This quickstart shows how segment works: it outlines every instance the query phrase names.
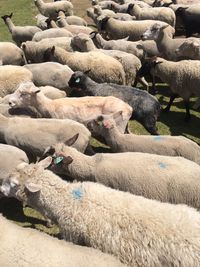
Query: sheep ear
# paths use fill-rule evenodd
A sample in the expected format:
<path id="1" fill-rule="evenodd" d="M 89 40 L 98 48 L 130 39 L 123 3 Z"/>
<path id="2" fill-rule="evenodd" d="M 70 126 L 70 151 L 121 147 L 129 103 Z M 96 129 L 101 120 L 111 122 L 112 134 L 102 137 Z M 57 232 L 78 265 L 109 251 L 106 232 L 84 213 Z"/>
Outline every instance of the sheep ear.
<path id="1" fill-rule="evenodd" d="M 52 162 L 52 158 L 53 157 L 49 156 L 47 157 L 41 161 L 37 164 L 38 166 L 43 168 L 44 169 L 48 168 Z"/>
<path id="2" fill-rule="evenodd" d="M 88 75 L 91 70 L 92 69 L 89 69 L 85 71 L 84 74 L 87 75 Z"/>
<path id="3" fill-rule="evenodd" d="M 51 52 L 53 56 L 55 52 L 55 47 L 54 45 L 51 49 Z"/>
<path id="4" fill-rule="evenodd" d="M 46 148 L 44 152 L 40 158 L 40 161 L 44 159 L 49 156 L 53 156 L 55 152 L 55 148 L 54 148 L 51 146 L 50 146 Z"/>
<path id="5" fill-rule="evenodd" d="M 123 112 L 124 111 L 119 111 L 115 113 L 114 112 L 113 117 L 115 119 L 117 119 L 122 116 Z"/>
<path id="6" fill-rule="evenodd" d="M 12 12 L 8 17 L 12 18 L 13 14 Z"/>
<path id="7" fill-rule="evenodd" d="M 78 133 L 71 138 L 67 140 L 64 144 L 68 146 L 71 146 L 75 143 L 79 136 L 79 133 Z"/>
<path id="8" fill-rule="evenodd" d="M 66 165 L 70 165 L 73 161 L 72 157 L 69 156 L 65 157 L 64 155 L 63 164 Z"/>
<path id="9" fill-rule="evenodd" d="M 27 44 L 23 43 L 22 42 L 21 49 L 25 50 L 26 49 L 26 45 Z"/>
<path id="10" fill-rule="evenodd" d="M 155 63 L 155 65 L 163 63 L 163 61 L 159 61 L 157 60 L 153 63 Z"/>
<path id="11" fill-rule="evenodd" d="M 40 191 L 41 190 L 41 186 L 30 182 L 26 182 L 28 183 L 25 183 L 25 187 L 28 191 L 32 193 L 36 193 Z"/>
<path id="12" fill-rule="evenodd" d="M 89 36 L 91 39 L 95 38 L 98 32 L 94 31 L 90 33 Z"/>

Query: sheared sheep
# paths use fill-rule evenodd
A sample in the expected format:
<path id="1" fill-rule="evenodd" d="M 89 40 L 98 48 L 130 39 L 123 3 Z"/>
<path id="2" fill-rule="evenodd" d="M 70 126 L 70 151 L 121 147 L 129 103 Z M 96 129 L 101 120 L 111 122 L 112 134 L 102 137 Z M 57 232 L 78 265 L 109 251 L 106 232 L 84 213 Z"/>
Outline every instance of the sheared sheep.
<path id="1" fill-rule="evenodd" d="M 104 254 L 97 250 L 90 248 L 78 246 L 68 242 L 63 241 L 33 229 L 21 227 L 8 220 L 1 215 L 0 216 L 0 240 L 1 244 L 0 251 L 0 265 L 6 267 L 28 267 L 26 266 L 37 267 L 41 266 L 46 267 L 85 267 L 121 267 L 125 266 L 114 258 L 109 255 Z"/>
<path id="2" fill-rule="evenodd" d="M 4 21 L 8 28 L 12 36 L 13 41 L 19 46 L 20 46 L 22 42 L 24 42 L 28 40 L 32 40 L 32 39 L 35 34 L 36 33 L 41 31 L 41 29 L 36 26 L 15 26 L 11 19 L 13 14 L 12 12 L 10 15 L 5 15 L 1 17 Z"/>
<path id="3" fill-rule="evenodd" d="M 51 118 L 67 119 L 71 119 L 82 123 L 87 124 L 88 120 L 92 120 L 95 116 L 103 114 L 111 114 L 121 110 L 123 111 L 123 119 L 118 121 L 117 124 L 121 132 L 124 132 L 127 126 L 129 120 L 132 114 L 132 108 L 127 104 L 121 100 L 112 96 L 108 97 L 94 97 L 72 98 L 65 98 L 52 100 L 44 96 L 44 95 L 39 88 L 35 87 L 33 83 L 27 82 L 29 83 L 22 83 L 9 100 L 9 103 L 12 108 L 21 107 L 27 107 L 31 106 L 35 107 L 38 112 L 44 117 Z"/>
<path id="4" fill-rule="evenodd" d="M 72 33 L 74 35 L 78 34 L 79 33 L 84 33 L 89 35 L 93 30 L 92 29 L 92 28 L 84 26 L 78 25 L 69 25 L 66 20 L 66 19 L 62 17 L 58 17 L 57 24 L 58 22 L 59 27 L 63 28 L 68 31 Z"/>
<path id="5" fill-rule="evenodd" d="M 98 132 L 104 139 L 114 152 L 141 152 L 161 155 L 174 156 L 180 156 L 193 161 L 200 165 L 200 146 L 195 143 L 189 139 L 182 136 L 171 136 L 165 135 L 155 136 L 128 134 L 121 134 L 118 130 L 115 124 L 115 119 L 121 116 L 121 111 L 111 116 L 107 115 L 108 116 L 102 115 L 98 117 L 93 121 L 89 123 L 91 132 Z"/>
<path id="6" fill-rule="evenodd" d="M 43 86 L 48 85 L 53 86 L 68 93 L 70 93 L 70 89 L 68 83 L 69 80 L 73 72 L 67 65 L 62 65 L 58 63 L 54 62 L 44 62 L 46 63 L 34 64 L 29 64 L 24 66 L 28 69 L 28 70 L 32 72 L 33 78 L 33 83 L 37 86 Z"/>
<path id="7" fill-rule="evenodd" d="M 73 71 L 85 71 L 90 70 L 88 75 L 96 81 L 99 82 L 111 82 L 119 84 L 125 84 L 125 73 L 123 67 L 120 62 L 113 58 L 100 52 L 93 51 L 89 52 L 82 53 L 78 52 L 71 53 L 66 51 L 61 48 L 53 46 L 52 48 L 47 49 L 44 55 L 45 61 L 54 61 L 59 63 L 68 65 Z"/>
<path id="8" fill-rule="evenodd" d="M 184 205 L 174 205 L 167 203 L 163 203 L 116 190 L 111 189 L 97 183 L 86 182 L 80 183 L 68 183 L 64 181 L 50 171 L 43 169 L 50 165 L 53 158 L 49 157 L 35 165 L 28 165 L 14 173 L 1 187 L 1 191 L 6 195 L 15 197 L 39 211 L 53 221 L 58 224 L 64 238 L 75 243 L 80 244 L 99 249 L 102 251 L 113 255 L 129 266 L 133 267 L 146 266 L 199 266 L 200 250 L 200 214 L 194 209 Z M 183 187 L 183 192 L 187 193 L 189 188 L 194 187 L 190 195 L 191 199 L 196 190 L 195 185 L 190 182 L 187 176 L 188 185 Z M 147 176 L 147 190 L 158 188 L 149 183 L 149 179 Z M 120 156 L 119 161 L 119 166 L 126 162 L 122 162 Z M 131 169 L 136 165 L 131 162 Z M 142 162 L 146 165 L 146 161 L 142 158 Z M 113 167 L 113 161 L 108 165 Z M 194 183 L 197 183 L 197 179 L 194 179 Z M 181 191 L 177 192 L 175 187 L 176 195 Z M 157 178 L 154 172 L 154 178 Z M 197 164 L 187 161 L 195 165 Z"/>
<path id="9" fill-rule="evenodd" d="M 186 111 L 185 121 L 190 120 L 190 111 L 189 100 L 192 95 L 196 96 L 200 96 L 200 61 L 196 60 L 184 60 L 177 62 L 168 61 L 164 59 L 160 58 L 153 58 L 148 61 L 150 62 L 145 62 L 137 74 L 143 77 L 144 76 L 150 73 L 154 76 L 159 77 L 163 82 L 168 84 L 172 92 L 169 103 L 164 110 L 169 111 L 172 104 L 175 98 L 179 96 L 183 98 Z"/>
<path id="10" fill-rule="evenodd" d="M 66 16 L 73 15 L 73 4 L 68 1 L 59 1 L 50 3 L 46 3 L 42 0 L 34 0 L 34 2 L 36 6 L 41 14 L 47 17 L 49 17 L 56 20 L 59 11 L 63 11 L 64 12 Z"/>
<path id="11" fill-rule="evenodd" d="M 108 34 L 111 39 L 119 39 L 124 38 L 128 36 L 130 41 L 137 41 L 141 39 L 141 35 L 151 26 L 157 22 L 158 23 L 158 21 L 154 20 L 134 21 L 120 21 L 113 18 L 104 17 L 106 18 L 100 19 L 97 25 L 99 29 L 104 31 Z M 173 34 L 174 29 L 169 25 L 168 30 L 171 35 Z M 162 26 L 168 25 L 164 22 L 159 22 Z"/>
<path id="12" fill-rule="evenodd" d="M 37 157 L 37 156 L 41 157 L 45 150 L 47 146 L 61 142 L 65 141 L 74 133 L 80 133 L 80 137 L 75 147 L 79 150 L 83 152 L 85 151 L 88 145 L 89 141 L 91 135 L 87 128 L 78 122 L 66 119 L 65 120 L 51 119 L 38 119 L 26 118 L 14 117 L 8 118 L 0 114 L 0 141 L 10 145 L 16 146 L 23 150 L 30 156 Z"/>
<path id="13" fill-rule="evenodd" d="M 126 102 L 133 108 L 133 112 L 132 117 L 141 123 L 146 129 L 148 131 L 152 134 L 158 134 L 156 127 L 156 122 L 159 116 L 160 110 L 160 105 L 156 98 L 144 91 L 136 88 L 124 86 L 120 86 L 115 84 L 109 83 L 103 83 L 99 84 L 95 82 L 91 79 L 85 74 L 81 72 L 77 71 L 72 76 L 69 81 L 69 85 L 73 91 L 74 95 L 80 95 L 107 96 L 114 96 L 119 98 Z"/>
<path id="14" fill-rule="evenodd" d="M 72 37 L 73 35 L 73 34 L 65 29 L 59 28 L 50 28 L 52 29 L 48 29 L 41 32 L 39 32 L 34 35 L 32 40 L 38 42 L 44 39 L 49 38 L 66 37 Z"/>

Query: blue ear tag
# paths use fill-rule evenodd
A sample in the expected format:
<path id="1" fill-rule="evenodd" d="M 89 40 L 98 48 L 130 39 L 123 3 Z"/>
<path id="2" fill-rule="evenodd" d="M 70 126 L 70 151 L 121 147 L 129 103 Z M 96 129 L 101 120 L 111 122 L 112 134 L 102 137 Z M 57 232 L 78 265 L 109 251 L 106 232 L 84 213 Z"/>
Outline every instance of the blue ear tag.
<path id="1" fill-rule="evenodd" d="M 54 164 L 56 164 L 56 165 L 63 161 L 64 157 L 58 157 L 54 159 Z"/>
<path id="2" fill-rule="evenodd" d="M 80 82 L 80 78 L 77 78 L 75 81 L 75 83 L 79 83 Z"/>

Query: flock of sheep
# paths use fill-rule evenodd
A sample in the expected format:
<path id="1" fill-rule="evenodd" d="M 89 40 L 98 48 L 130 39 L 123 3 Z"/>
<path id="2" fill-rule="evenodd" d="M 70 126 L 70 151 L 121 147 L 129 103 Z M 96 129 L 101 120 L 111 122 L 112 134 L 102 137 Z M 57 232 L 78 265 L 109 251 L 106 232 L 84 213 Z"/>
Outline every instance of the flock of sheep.
<path id="1" fill-rule="evenodd" d="M 163 111 L 169 111 L 175 97 L 181 97 L 184 101 L 186 112 L 185 121 L 190 120 L 189 98 L 194 95 L 200 98 L 200 40 L 197 36 L 200 32 L 200 0 L 194 0 L 108 0 L 104 1 L 92 0 L 91 7 L 87 9 L 87 15 L 95 22 L 92 29 L 85 20 L 73 14 L 73 4 L 68 0 L 49 2 L 41 0 L 33 0 L 39 12 L 37 16 L 37 26 L 15 26 L 12 20 L 13 13 L 2 16 L 15 44 L 10 42 L 0 42 L 0 202 L 2 197 L 13 197 L 41 213 L 49 223 L 58 224 L 63 241 L 35 230 L 20 227 L 0 215 L 0 267 L 120 267 L 124 266 L 139 267 L 200 267 L 200 147 L 194 142 L 182 136 L 159 135 L 156 125 L 161 109 L 159 102 L 150 92 L 147 78 L 152 80 L 152 94 L 156 93 L 155 83 L 158 78 L 163 82 L 168 84 L 172 93 L 169 103 Z M 138 120 L 151 135 L 136 135 L 130 132 L 128 125 L 130 119 Z M 90 144 L 91 136 L 110 146 L 112 153 L 95 153 Z M 174 34 L 187 36 L 184 38 L 174 38 Z M 135 87 L 139 81 L 145 90 Z M 194 106 L 199 106 L 199 100 Z"/>

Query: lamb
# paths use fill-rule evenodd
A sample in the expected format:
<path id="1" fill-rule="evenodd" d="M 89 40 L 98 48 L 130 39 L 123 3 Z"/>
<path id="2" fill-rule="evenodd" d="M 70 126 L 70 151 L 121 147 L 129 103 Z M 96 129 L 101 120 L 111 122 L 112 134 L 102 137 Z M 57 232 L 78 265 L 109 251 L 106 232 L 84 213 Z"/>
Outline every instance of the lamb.
<path id="1" fill-rule="evenodd" d="M 98 28 L 101 30 L 105 31 L 109 36 L 109 38 L 114 39 L 119 39 L 124 38 L 128 36 L 130 41 L 137 41 L 141 39 L 141 35 L 151 26 L 157 22 L 158 21 L 153 20 L 135 21 L 120 21 L 113 18 L 110 18 L 106 17 L 99 21 Z M 169 25 L 168 31 L 172 34 L 174 30 L 173 29 L 170 25 Z M 162 26 L 167 25 L 165 22 L 159 22 Z"/>
<path id="2" fill-rule="evenodd" d="M 47 49 L 44 55 L 45 61 L 54 61 L 62 64 L 67 65 L 74 71 L 85 71 L 90 70 L 88 75 L 97 82 L 111 82 L 119 84 L 125 84 L 125 73 L 123 67 L 120 62 L 113 58 L 100 52 L 93 51 L 89 52 L 82 53 L 78 52 L 71 53 L 66 51 L 61 48 L 53 46 L 52 48 Z"/>
<path id="3" fill-rule="evenodd" d="M 66 20 L 66 19 L 62 17 L 58 17 L 57 24 L 58 22 L 59 27 L 63 28 L 70 32 L 74 35 L 78 34 L 79 33 L 84 33 L 89 35 L 93 30 L 89 27 L 77 25 L 69 25 Z"/>
<path id="4" fill-rule="evenodd" d="M 80 133 L 80 137 L 75 147 L 79 150 L 83 152 L 85 151 L 88 145 L 89 141 L 91 135 L 87 128 L 78 122 L 67 119 L 63 120 L 55 119 L 40 119 L 13 117 L 8 118 L 0 114 L 0 119 L 1 123 L 0 130 L 0 141 L 5 143 L 11 145 L 15 146 L 25 151 L 30 158 L 41 157 L 47 147 L 51 145 L 56 143 L 65 141 L 71 137 L 72 133 Z"/>
<path id="5" fill-rule="evenodd" d="M 69 25 L 74 25 L 87 26 L 87 22 L 82 18 L 78 16 L 72 15 L 73 16 L 68 16 L 66 17 L 64 12 L 63 11 L 59 11 L 58 14 L 59 18 L 60 17 L 66 18 L 65 19 Z"/>
<path id="6" fill-rule="evenodd" d="M 35 165 L 29 165 L 20 170 L 15 173 L 1 186 L 1 190 L 4 194 L 9 196 L 13 195 L 25 203 L 38 210 L 58 224 L 64 238 L 73 242 L 99 249 L 103 252 L 112 254 L 130 267 L 149 266 L 199 266 L 200 250 L 200 236 L 199 232 L 200 222 L 200 214 L 194 209 L 184 205 L 174 205 L 167 203 L 162 203 L 109 188 L 97 183 L 88 182 L 78 183 L 69 183 L 61 179 L 50 171 L 45 169 L 52 161 L 51 156 Z M 188 181 L 187 187 L 183 187 L 183 192 L 187 192 L 193 185 Z M 189 196 L 196 192 L 196 187 Z M 148 185 L 147 192 L 149 190 L 150 183 L 145 183 Z M 131 161 L 131 168 L 135 165 Z M 151 187 L 155 190 L 155 185 Z M 119 161 L 121 165 L 121 157 Z M 113 166 L 112 161 L 110 166 Z"/>
<path id="7" fill-rule="evenodd" d="M 48 29 L 41 32 L 39 32 L 34 35 L 32 40 L 38 42 L 44 39 L 49 38 L 66 37 L 72 37 L 73 35 L 73 34 L 65 29 L 55 28 L 50 28 L 52 29 Z"/>
<path id="8" fill-rule="evenodd" d="M 73 15 L 73 4 L 68 1 L 61 1 L 50 3 L 46 3 L 42 1 L 44 0 L 34 0 L 34 2 L 36 6 L 41 14 L 52 19 L 56 20 L 59 11 L 63 11 L 67 17 L 68 16 Z"/>
<path id="9" fill-rule="evenodd" d="M 121 100 L 112 96 L 108 97 L 94 97 L 72 98 L 65 98 L 52 100 L 44 96 L 44 95 L 33 83 L 27 82 L 29 83 L 22 83 L 9 100 L 9 103 L 12 108 L 19 107 L 27 107 L 31 106 L 35 107 L 38 112 L 44 117 L 50 118 L 65 119 L 71 119 L 87 125 L 88 120 L 92 120 L 95 116 L 103 114 L 111 114 L 121 110 L 123 111 L 123 119 L 116 123 L 122 133 L 126 128 L 132 113 L 132 108 Z"/>
<path id="10" fill-rule="evenodd" d="M 55 38 L 47 38 L 37 42 L 28 41 L 24 43 L 22 43 L 21 48 L 22 48 L 25 55 L 26 59 L 29 63 L 40 63 L 44 62 L 44 55 L 45 51 L 49 48 L 53 48 L 51 47 L 54 46 L 60 47 L 69 52 L 71 52 L 75 51 L 75 49 L 72 44 L 71 42 L 72 38 L 70 37 L 59 37 Z"/>
<path id="11" fill-rule="evenodd" d="M 157 135 L 158 133 L 156 127 L 156 122 L 159 116 L 160 110 L 160 105 L 156 98 L 144 91 L 139 89 L 125 86 L 120 86 L 115 84 L 109 83 L 98 84 L 92 80 L 85 74 L 81 72 L 77 71 L 71 77 L 69 81 L 69 85 L 72 89 L 75 96 L 78 89 L 78 94 L 86 95 L 101 96 L 107 96 L 111 95 L 119 98 L 130 105 L 133 109 L 132 118 L 138 121 L 144 126 L 146 130 L 153 134 Z"/>
<path id="12" fill-rule="evenodd" d="M 167 32 L 167 27 L 169 26 L 162 26 L 156 23 L 157 24 L 152 25 L 147 31 L 143 33 L 142 38 L 144 40 L 153 40 L 156 42 L 159 52 L 162 53 L 163 57 L 164 58 L 169 60 L 176 61 L 182 58 L 176 52 L 176 51 L 186 40 L 185 38 L 181 38 L 173 39 L 169 36 Z M 187 40 L 199 40 L 196 38 L 190 38 Z"/>
<path id="13" fill-rule="evenodd" d="M 32 81 L 32 73 L 28 70 L 20 66 L 17 66 L 8 65 L 4 66 L 0 66 L 0 97 L 3 97 L 14 92 L 17 88 L 20 83 L 23 82 L 28 81 Z"/>
<path id="14" fill-rule="evenodd" d="M 196 60 L 184 60 L 177 62 L 168 61 L 164 59 L 160 58 L 152 58 L 148 62 L 144 63 L 140 70 L 139 69 L 138 75 L 142 76 L 142 77 L 151 72 L 152 75 L 160 78 L 163 82 L 168 84 L 172 92 L 169 102 L 164 111 L 168 112 L 175 98 L 179 96 L 183 98 L 186 111 L 185 121 L 189 121 L 191 117 L 190 112 L 189 100 L 192 95 L 196 96 L 200 96 L 200 77 L 199 73 L 200 65 L 200 61 Z"/>
<path id="15" fill-rule="evenodd" d="M 189 38 L 185 40 L 175 51 L 178 56 L 182 58 L 187 59 L 199 60 L 200 58 L 200 40 L 196 39 Z"/>
<path id="16" fill-rule="evenodd" d="M 126 13 L 130 14 L 130 7 L 131 3 L 118 4 L 113 2 L 112 4 L 111 2 L 110 9 L 112 10 L 117 13 L 117 12 L 122 13 Z M 138 5 L 142 7 L 143 9 L 143 7 L 147 7 L 148 9 L 149 5 L 147 5 L 143 2 L 142 1 L 138 1 Z"/>
<path id="17" fill-rule="evenodd" d="M 41 31 L 41 29 L 36 26 L 15 26 L 11 20 L 13 13 L 9 14 L 11 15 L 5 15 L 1 17 L 4 21 L 8 28 L 12 36 L 13 41 L 18 45 L 16 46 L 20 46 L 22 42 L 24 42 L 28 40 L 32 40 L 34 34 Z"/>
<path id="18" fill-rule="evenodd" d="M 130 4 L 129 6 L 133 7 L 132 8 L 130 12 L 131 15 L 136 17 L 137 20 L 156 20 L 163 21 L 167 23 L 173 27 L 175 27 L 176 19 L 176 17 L 174 11 L 170 8 L 164 7 L 146 8 L 140 8 L 139 5 L 135 4 Z"/>
<path id="19" fill-rule="evenodd" d="M 158 51 L 156 43 L 153 41 L 138 41 L 134 42 L 132 41 L 128 41 L 128 38 L 121 39 L 115 40 L 105 40 L 99 33 L 95 32 L 94 32 L 90 34 L 90 37 L 98 48 L 118 50 L 133 54 L 134 55 L 138 57 L 139 59 L 143 60 L 144 57 L 147 56 L 151 57 L 156 55 L 157 56 L 161 55 Z"/>
<path id="20" fill-rule="evenodd" d="M 54 62 L 44 62 L 46 63 L 34 64 L 29 64 L 24 66 L 33 74 L 33 83 L 37 86 L 43 86 L 48 85 L 53 86 L 59 89 L 64 91 L 68 94 L 70 93 L 70 89 L 68 83 L 69 80 L 73 72 L 67 65 L 62 65 L 58 63 Z"/>
<path id="21" fill-rule="evenodd" d="M 98 117 L 93 121 L 89 123 L 89 128 L 91 132 L 98 132 L 106 141 L 106 142 L 111 148 L 113 152 L 140 152 L 154 154 L 170 156 L 180 156 L 195 162 L 200 165 L 200 147 L 194 142 L 189 139 L 182 136 L 169 136 L 165 135 L 155 136 L 129 134 L 121 134 L 118 130 L 115 124 L 115 119 L 121 116 L 121 112 L 108 116 L 103 115 Z"/>
<path id="22" fill-rule="evenodd" d="M 97 49 L 92 40 L 88 35 L 79 33 L 81 34 L 79 34 L 72 38 L 72 43 L 74 47 L 77 47 L 77 50 L 81 51 L 81 52 L 98 51 L 110 56 L 118 60 L 122 65 L 124 69 L 126 78 L 126 85 L 130 86 L 134 84 L 136 80 L 136 75 L 141 66 L 141 63 L 139 59 L 135 56 L 131 54 L 122 51 L 116 50 L 111 50 Z M 147 88 L 148 88 L 148 83 L 142 79 L 141 81 L 143 85 Z"/>
<path id="23" fill-rule="evenodd" d="M 0 42 L 0 60 L 2 61 L 2 65 L 24 65 L 25 63 L 23 52 L 21 49 L 14 44 L 10 42 Z"/>
<path id="24" fill-rule="evenodd" d="M 104 254 L 97 250 L 89 248 L 73 245 L 72 243 L 63 241 L 33 229 L 21 227 L 8 220 L 1 215 L 0 216 L 0 226 L 1 232 L 0 239 L 1 243 L 0 254 L 0 265 L 8 267 L 25 267 L 29 266 L 36 267 L 40 266 L 47 267 L 86 267 L 100 267 L 104 266 L 109 267 L 126 267 L 115 258 L 108 255 Z M 19 237 L 21 238 L 14 238 Z"/>

